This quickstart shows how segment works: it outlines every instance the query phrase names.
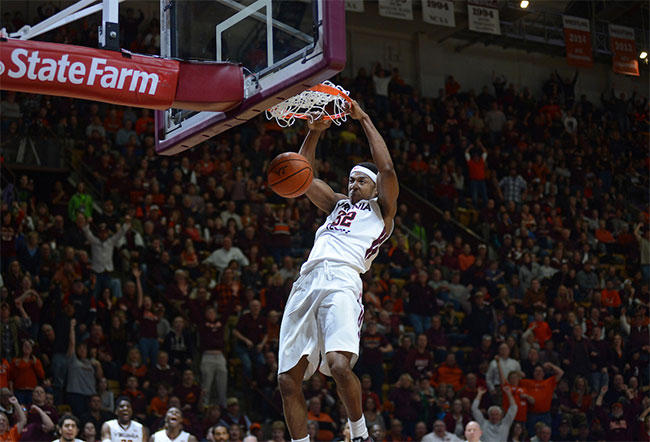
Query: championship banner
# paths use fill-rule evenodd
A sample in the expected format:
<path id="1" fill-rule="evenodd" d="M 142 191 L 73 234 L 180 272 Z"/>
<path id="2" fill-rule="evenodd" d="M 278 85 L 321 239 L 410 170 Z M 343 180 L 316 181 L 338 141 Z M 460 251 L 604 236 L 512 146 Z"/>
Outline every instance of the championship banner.
<path id="1" fill-rule="evenodd" d="M 563 15 L 563 22 L 566 51 L 567 64 L 574 66 L 585 67 L 593 67 L 593 59 L 589 21 L 583 18 Z"/>
<path id="2" fill-rule="evenodd" d="M 499 11 L 497 8 L 497 2 L 492 0 L 486 0 L 482 1 L 478 0 L 468 1 L 467 7 L 468 9 L 468 15 L 469 29 L 473 31 L 498 35 L 501 35 L 499 16 Z"/>
<path id="3" fill-rule="evenodd" d="M 40 94 L 62 96 L 101 101 L 115 104 L 164 110 L 171 106 L 175 97 L 180 66 L 178 61 L 64 44 L 8 39 L 0 42 L 0 85 L 1 89 Z"/>
<path id="4" fill-rule="evenodd" d="M 345 9 L 346 11 L 359 12 L 364 12 L 364 4 L 363 0 L 345 0 Z"/>
<path id="5" fill-rule="evenodd" d="M 422 16 L 424 22 L 436 25 L 451 27 L 455 27 L 454 2 L 449 0 L 422 0 Z"/>
<path id="6" fill-rule="evenodd" d="M 413 20 L 413 9 L 412 0 L 379 0 L 379 13 L 381 16 L 400 19 L 407 20 Z"/>
<path id="7" fill-rule="evenodd" d="M 609 24 L 610 48 L 612 53 L 613 71 L 617 73 L 635 76 L 639 76 L 639 68 L 636 53 L 634 29 L 632 28 Z"/>

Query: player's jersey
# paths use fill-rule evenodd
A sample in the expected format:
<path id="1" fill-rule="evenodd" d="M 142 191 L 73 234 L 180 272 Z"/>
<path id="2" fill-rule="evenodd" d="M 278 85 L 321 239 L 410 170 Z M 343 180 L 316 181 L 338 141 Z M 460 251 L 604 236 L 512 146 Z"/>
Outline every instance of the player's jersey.
<path id="1" fill-rule="evenodd" d="M 110 429 L 110 438 L 112 442 L 145 442 L 143 428 L 142 424 L 131 420 L 129 426 L 125 428 L 120 425 L 117 419 L 114 419 L 106 422 Z"/>
<path id="2" fill-rule="evenodd" d="M 173 440 L 168 437 L 164 429 L 155 433 L 153 438 L 153 442 L 188 442 L 190 434 L 183 431 Z"/>
<path id="3" fill-rule="evenodd" d="M 330 261 L 344 263 L 353 267 L 360 273 L 366 272 L 370 267 L 379 250 L 380 245 L 389 237 L 392 232 L 387 232 L 377 198 L 369 200 L 362 200 L 353 205 L 349 199 L 343 199 L 337 202 L 333 210 L 321 227 L 317 230 L 313 247 L 308 259 L 303 265 L 301 273 L 309 270 L 317 263 L 323 261 Z"/>

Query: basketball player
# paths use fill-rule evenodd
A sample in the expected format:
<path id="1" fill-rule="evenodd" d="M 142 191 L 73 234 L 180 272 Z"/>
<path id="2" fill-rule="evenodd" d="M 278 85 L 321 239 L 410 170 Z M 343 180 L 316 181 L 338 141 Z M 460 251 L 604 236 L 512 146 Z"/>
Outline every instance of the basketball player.
<path id="1" fill-rule="evenodd" d="M 77 418 L 73 415 L 69 413 L 65 413 L 59 420 L 58 425 L 58 430 L 60 434 L 60 438 L 52 442 L 83 442 L 79 439 L 75 437 L 78 435 L 79 429 L 79 423 Z"/>
<path id="2" fill-rule="evenodd" d="M 182 430 L 182 414 L 181 410 L 175 407 L 170 407 L 165 416 L 165 427 L 159 431 L 153 434 L 149 440 L 149 442 L 197 442 L 197 439 L 192 435 Z"/>
<path id="3" fill-rule="evenodd" d="M 101 434 L 102 442 L 121 442 L 124 440 L 134 442 L 145 442 L 144 430 L 142 424 L 132 420 L 133 411 L 131 402 L 129 398 L 125 396 L 120 396 L 116 402 L 116 414 L 117 418 L 106 422 L 102 425 Z"/>
<path id="4" fill-rule="evenodd" d="M 333 377 L 350 421 L 351 438 L 355 442 L 370 441 L 362 411 L 360 382 L 351 369 L 358 358 L 360 329 L 363 321 L 362 286 L 360 275 L 368 270 L 381 245 L 392 233 L 399 189 L 398 182 L 391 157 L 386 144 L 368 116 L 354 101 L 349 109 L 350 116 L 359 121 L 367 136 L 374 163 L 360 163 L 353 167 L 349 175 L 348 195 L 336 193 L 322 180 L 314 179 L 306 194 L 317 207 L 329 214 L 325 222 L 317 231 L 314 244 L 308 259 L 304 264 L 289 296 L 281 326 L 280 337 L 278 379 L 288 428 L 293 442 L 308 442 L 306 405 L 302 389 L 302 380 L 311 377 L 316 370 Z M 316 146 L 322 132 L 329 127 L 331 121 L 317 120 L 309 124 L 309 132 L 299 152 L 313 165 Z"/>

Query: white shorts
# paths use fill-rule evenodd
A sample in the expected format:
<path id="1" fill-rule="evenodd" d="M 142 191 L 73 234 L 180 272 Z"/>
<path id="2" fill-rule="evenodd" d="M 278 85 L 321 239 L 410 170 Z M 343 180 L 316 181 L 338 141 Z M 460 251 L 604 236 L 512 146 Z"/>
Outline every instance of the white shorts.
<path id="1" fill-rule="evenodd" d="M 278 372 L 283 373 L 295 367 L 302 357 L 306 355 L 309 363 L 303 379 L 309 379 L 319 367 L 323 374 L 331 376 L 325 356 L 328 352 L 341 351 L 352 353 L 351 368 L 358 360 L 361 325 L 363 321 L 362 284 L 359 274 L 355 269 L 347 265 L 324 261 L 317 264 L 298 278 L 294 283 L 285 308 L 280 330 Z"/>

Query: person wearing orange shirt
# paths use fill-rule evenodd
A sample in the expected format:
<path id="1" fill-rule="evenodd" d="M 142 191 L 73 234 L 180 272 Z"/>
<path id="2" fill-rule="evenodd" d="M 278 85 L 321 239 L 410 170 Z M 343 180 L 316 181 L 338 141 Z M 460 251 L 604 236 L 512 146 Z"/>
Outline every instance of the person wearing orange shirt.
<path id="1" fill-rule="evenodd" d="M 431 384 L 435 387 L 442 383 L 453 385 L 452 386 L 455 392 L 461 389 L 465 383 L 464 374 L 461 368 L 456 364 L 456 358 L 454 353 L 448 353 L 445 360 L 434 373 L 431 379 Z"/>
<path id="2" fill-rule="evenodd" d="M 619 308 L 621 305 L 621 301 L 619 293 L 614 287 L 614 284 L 612 280 L 607 281 L 606 286 L 601 292 L 601 306 L 607 308 L 608 310 L 615 309 Z"/>
<path id="3" fill-rule="evenodd" d="M 535 434 L 535 426 L 538 422 L 542 422 L 549 426 L 551 425 L 551 418 L 550 411 L 553 394 L 557 384 L 564 374 L 564 371 L 559 367 L 549 362 L 547 362 L 542 365 L 537 365 L 534 370 L 533 375 L 533 379 L 522 379 L 519 385 L 526 390 L 527 393 L 534 398 L 534 403 L 528 407 L 528 413 L 527 428 L 530 434 Z M 544 380 L 545 370 L 553 370 L 554 375 Z"/>
<path id="4" fill-rule="evenodd" d="M 463 247 L 463 251 L 458 256 L 458 263 L 461 273 L 467 271 L 474 263 L 476 259 L 471 250 L 471 246 L 466 243 Z"/>
<path id="5" fill-rule="evenodd" d="M 318 430 L 316 440 L 321 441 L 329 441 L 333 440 L 336 433 L 336 426 L 332 418 L 326 413 L 321 411 L 321 400 L 319 396 L 314 396 L 309 400 L 308 407 L 308 413 L 307 420 L 318 422 Z"/>
<path id="6" fill-rule="evenodd" d="M 4 413 L 0 413 L 0 442 L 16 442 L 20 440 L 21 433 L 27 422 L 26 416 L 22 407 L 15 396 L 11 396 L 9 401 L 13 407 L 17 422 L 14 426 L 10 427 L 10 423 L 8 417 Z"/>
<path id="7" fill-rule="evenodd" d="M 527 422 L 528 406 L 535 404 L 535 398 L 527 393 L 525 389 L 519 385 L 522 379 L 522 372 L 517 370 L 510 371 L 506 382 L 500 358 L 496 359 L 499 370 L 499 374 L 503 385 L 508 385 L 513 396 L 514 402 L 518 406 L 514 421 L 523 423 Z M 505 392 L 503 392 L 504 413 L 507 412 L 511 404 L 507 399 Z"/>
<path id="8" fill-rule="evenodd" d="M 552 338 L 552 332 L 548 323 L 544 319 L 544 312 L 541 310 L 536 310 L 535 313 L 534 320 L 529 327 L 529 331 L 531 329 L 540 347 L 540 349 L 544 349 L 546 341 Z"/>
<path id="9" fill-rule="evenodd" d="M 16 395 L 19 399 L 20 403 L 27 405 L 31 403 L 32 390 L 38 385 L 40 381 L 44 379 L 45 373 L 41 361 L 32 354 L 33 344 L 31 340 L 25 340 L 22 344 L 22 353 L 21 357 L 16 358 L 12 361 L 11 378 L 13 382 L 13 387 Z"/>

